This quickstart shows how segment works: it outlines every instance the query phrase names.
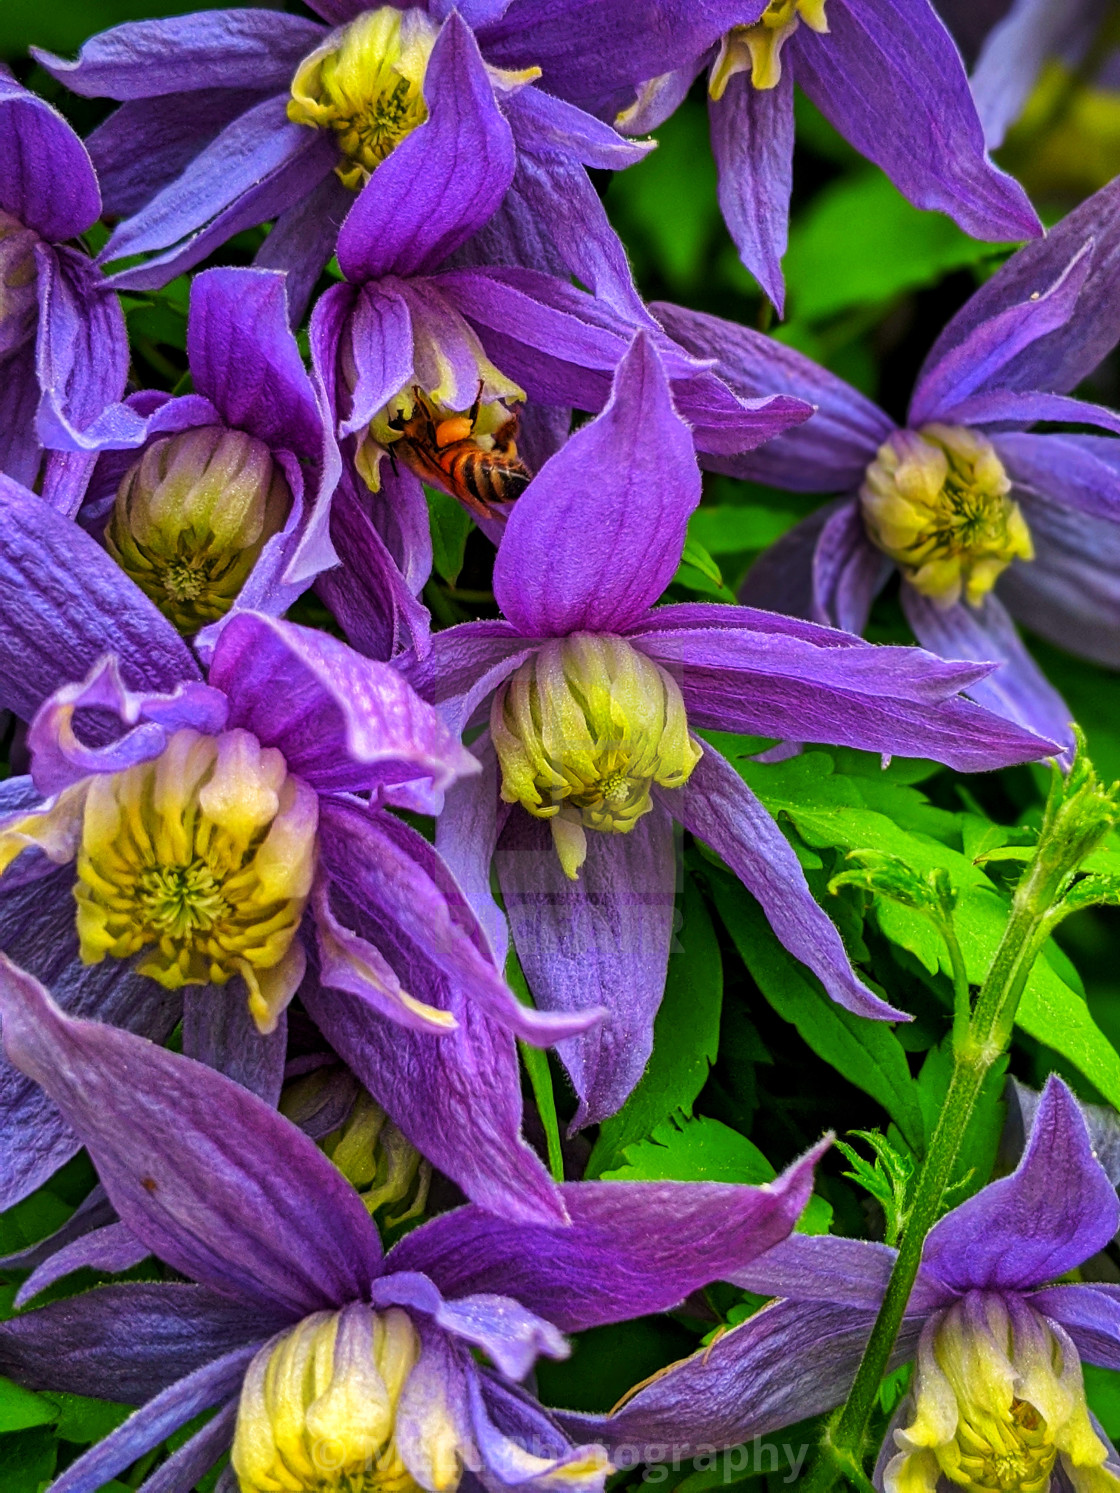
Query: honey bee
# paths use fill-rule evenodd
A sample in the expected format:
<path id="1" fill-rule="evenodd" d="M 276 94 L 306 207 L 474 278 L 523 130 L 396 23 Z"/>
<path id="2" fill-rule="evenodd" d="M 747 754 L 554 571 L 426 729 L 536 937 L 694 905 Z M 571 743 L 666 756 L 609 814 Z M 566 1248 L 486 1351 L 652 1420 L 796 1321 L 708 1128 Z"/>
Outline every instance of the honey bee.
<path id="1" fill-rule="evenodd" d="M 474 436 L 480 410 L 482 385 L 469 412 L 441 418 L 418 386 L 413 388 L 414 408 L 410 418 L 399 416 L 388 423 L 402 433 L 390 448 L 391 457 L 399 456 L 416 475 L 458 500 L 476 517 L 492 518 L 519 497 L 533 475 L 516 454 L 517 413 L 513 412 L 493 433 L 491 450 L 482 445 Z"/>

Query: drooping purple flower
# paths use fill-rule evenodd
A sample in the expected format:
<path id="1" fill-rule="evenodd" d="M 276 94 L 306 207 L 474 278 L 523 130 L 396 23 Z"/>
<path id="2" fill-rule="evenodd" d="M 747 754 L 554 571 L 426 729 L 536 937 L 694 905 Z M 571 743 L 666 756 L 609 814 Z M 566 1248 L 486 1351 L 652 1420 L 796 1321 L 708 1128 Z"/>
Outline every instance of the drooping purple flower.
<path id="1" fill-rule="evenodd" d="M 486 1488 L 599 1490 L 609 1469 L 601 1447 L 567 1437 L 523 1384 L 538 1356 L 564 1357 L 565 1333 L 669 1309 L 706 1283 L 727 1276 L 788 1236 L 808 1198 L 820 1145 L 766 1188 L 704 1183 L 570 1183 L 562 1189 L 570 1225 L 503 1224 L 472 1205 L 440 1216 L 413 1231 L 383 1258 L 377 1232 L 356 1193 L 304 1135 L 246 1091 L 184 1057 L 163 1051 L 126 1032 L 65 1016 L 36 982 L 0 961 L 0 1009 L 7 1055 L 47 1088 L 92 1155 L 106 1191 L 124 1223 L 151 1251 L 195 1284 L 109 1285 L 0 1324 L 0 1369 L 28 1386 L 110 1397 L 142 1407 L 62 1474 L 52 1493 L 91 1493 L 200 1412 L 216 1411 L 142 1486 L 146 1493 L 184 1493 L 231 1447 L 228 1486 L 259 1493 L 281 1486 L 310 1493 L 369 1477 L 446 1493 L 477 1478 Z"/>
<path id="2" fill-rule="evenodd" d="M 723 214 L 744 262 L 780 311 L 785 297 L 780 262 L 786 247 L 794 138 L 793 98 L 795 81 L 856 149 L 883 168 L 903 193 L 919 207 L 944 211 L 978 239 L 1017 240 L 1041 234 L 1041 224 L 1021 186 L 991 163 L 960 54 L 929 0 L 754 0 L 744 5 L 720 34 L 707 30 L 721 6 L 659 7 L 658 34 L 663 50 L 676 51 L 663 69 L 642 73 L 652 49 L 638 30 L 649 22 L 640 6 L 618 14 L 612 41 L 589 65 L 578 23 L 579 6 L 551 6 L 542 25 L 528 27 L 535 0 L 514 0 L 495 27 L 480 33 L 488 56 L 515 67 L 532 53 L 543 67 L 542 86 L 639 134 L 655 127 L 675 110 L 698 73 L 710 67 L 711 125 Z M 682 22 L 681 9 L 698 12 Z"/>
<path id="3" fill-rule="evenodd" d="M 331 636 L 246 610 L 226 620 L 206 677 L 177 632 L 89 535 L 6 478 L 0 486 L 5 542 L 0 560 L 0 702 L 27 721 L 31 773 L 1 784 L 0 948 L 48 984 L 65 1008 L 163 1039 L 182 1016 L 184 1048 L 275 1102 L 284 1068 L 286 1006 L 297 991 L 312 1020 L 409 1138 L 476 1200 L 522 1218 L 561 1216 L 559 1194 L 519 1134 L 521 1102 L 515 1035 L 543 1044 L 572 1025 L 522 1007 L 505 984 L 485 935 L 452 876 L 428 842 L 388 811 L 386 804 L 435 813 L 446 786 L 478 765 L 394 669 L 359 656 Z M 30 1191 L 73 1152 L 79 1142 L 41 1092 L 8 1067 L 0 1073 L 0 1194 L 6 1205 Z"/>
<path id="4" fill-rule="evenodd" d="M 790 845 L 732 766 L 689 728 L 709 727 L 930 757 L 973 771 L 1048 754 L 1053 746 L 957 697 L 985 666 L 946 663 L 918 650 L 872 647 L 845 633 L 744 608 L 690 604 L 651 609 L 676 571 L 700 486 L 691 433 L 675 409 L 666 373 L 650 340 L 640 333 L 620 366 L 604 413 L 578 430 L 537 475 L 508 518 L 494 570 L 494 592 L 506 620 L 465 624 L 436 633 L 429 654 L 408 675 L 457 730 L 489 716 L 490 732 L 471 742 L 485 772 L 453 790 L 436 828 L 438 843 L 497 947 L 504 947 L 505 924 L 489 893 L 493 858 L 517 950 L 539 1007 L 569 1014 L 607 1005 L 611 1017 L 599 1029 L 558 1045 L 580 1098 L 577 1126 L 613 1114 L 636 1083 L 650 1053 L 654 1016 L 664 988 L 676 886 L 675 821 L 713 847 L 758 898 L 779 937 L 845 1007 L 870 1017 L 899 1018 L 855 975 L 835 928 L 814 901 Z"/>
<path id="5" fill-rule="evenodd" d="M 22 87 L 0 64 L 0 470 L 27 486 L 37 481 L 44 447 L 77 454 L 95 449 L 99 437 L 130 429 L 134 422 L 118 409 L 127 376 L 129 356 L 123 315 L 117 298 L 86 254 L 70 243 L 100 218 L 101 199 L 97 178 L 84 145 L 57 111 Z M 88 458 L 71 454 L 70 463 L 88 466 Z"/>
<path id="6" fill-rule="evenodd" d="M 716 356 L 723 379 L 743 393 L 778 387 L 814 401 L 819 412 L 806 426 L 740 458 L 704 460 L 717 470 L 800 491 L 846 494 L 786 534 L 749 573 L 742 599 L 860 632 L 873 600 L 896 564 L 902 573 L 901 604 L 919 642 L 941 656 L 996 661 L 1001 667 L 967 688 L 974 700 L 1070 747 L 1069 709 L 1026 652 L 1011 616 L 1059 646 L 1114 668 L 1120 666 L 1120 442 L 1120 421 L 1113 411 L 1070 395 L 1120 339 L 1120 186 L 1113 182 L 1080 205 L 1039 243 L 1022 248 L 970 299 L 945 328 L 925 361 L 902 429 L 867 398 L 808 359 L 748 329 L 677 307 L 654 308 L 668 331 L 695 354 Z M 1035 431 L 1036 421 L 1088 427 L 1111 435 Z"/>
<path id="7" fill-rule="evenodd" d="M 625 256 L 583 167 L 618 169 L 642 157 L 648 147 L 624 139 L 600 121 L 536 88 L 533 64 L 512 72 L 490 62 L 470 29 L 501 7 L 478 5 L 454 10 L 446 3 L 368 7 L 351 0 L 318 0 L 326 25 L 274 11 L 230 10 L 121 25 L 89 40 L 74 63 L 36 53 L 54 76 L 82 95 L 119 98 L 123 105 L 90 137 L 90 150 L 102 179 L 107 210 L 121 218 L 100 259 L 146 253 L 147 262 L 113 277 L 119 286 L 156 287 L 196 263 L 236 232 L 273 217 L 278 221 L 257 257 L 257 264 L 288 270 L 292 315 L 299 318 L 356 195 L 382 220 L 418 196 L 439 216 L 454 219 L 482 171 L 492 212 L 512 188 L 519 207 L 536 217 L 539 236 L 581 281 L 619 304 L 636 304 Z M 476 158 L 447 157 L 438 150 L 439 120 L 470 116 L 479 147 Z M 136 145 L 141 137 L 158 142 L 138 159 Z"/>
<path id="8" fill-rule="evenodd" d="M 1087 1411 L 1080 1362 L 1120 1368 L 1120 1290 L 1109 1284 L 1053 1284 L 1109 1244 L 1120 1222 L 1117 1194 L 1094 1154 L 1078 1104 L 1059 1078 L 1049 1079 L 1023 1158 L 1013 1175 L 992 1183 L 942 1218 L 929 1234 L 892 1363 L 916 1362 L 910 1389 L 891 1420 L 876 1470 L 875 1487 L 888 1493 L 927 1493 L 956 1484 L 1007 1489 L 1114 1490 L 1120 1470 L 1115 1453 Z M 889 1277 L 896 1251 L 884 1245 L 844 1238 L 793 1236 L 732 1278 L 747 1290 L 779 1299 L 643 1388 L 611 1417 L 560 1417 L 572 1435 L 601 1438 L 608 1446 L 731 1446 L 836 1407 L 848 1392 Z"/>

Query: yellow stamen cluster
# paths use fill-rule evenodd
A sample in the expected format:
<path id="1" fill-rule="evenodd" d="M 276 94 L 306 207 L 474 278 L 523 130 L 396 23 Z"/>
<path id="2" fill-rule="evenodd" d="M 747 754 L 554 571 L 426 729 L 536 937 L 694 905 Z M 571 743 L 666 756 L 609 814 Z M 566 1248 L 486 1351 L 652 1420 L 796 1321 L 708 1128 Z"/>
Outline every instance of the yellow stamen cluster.
<path id="1" fill-rule="evenodd" d="M 261 1031 L 271 1030 L 303 974 L 303 952 L 296 935 L 312 882 L 316 853 L 317 797 L 301 780 L 288 774 L 281 754 L 242 729 L 211 736 L 187 728 L 174 733 L 161 756 L 121 772 L 87 779 L 75 892 L 81 957 L 86 964 L 143 954 L 137 970 L 173 990 L 187 984 L 223 984 L 239 973 L 248 985 L 250 1009 Z"/>
<path id="2" fill-rule="evenodd" d="M 753 88 L 765 90 L 772 89 L 780 82 L 782 72 L 781 50 L 803 20 L 810 29 L 820 34 L 827 34 L 828 26 L 825 12 L 826 0 L 770 0 L 757 23 L 732 28 L 722 39 L 720 51 L 710 76 L 709 87 L 710 96 L 717 100 L 721 98 L 731 77 L 749 71 Z"/>
<path id="3" fill-rule="evenodd" d="M 868 469 L 859 495 L 865 527 L 873 543 L 899 565 L 908 584 L 943 608 L 963 598 L 973 607 L 980 604 L 1013 559 L 1032 560 L 1034 552 L 1028 525 L 1011 493 L 1011 483 L 994 449 L 985 437 L 965 427 L 930 424 L 916 431 L 900 430 L 889 437 Z"/>
<path id="4" fill-rule="evenodd" d="M 267 540 L 282 529 L 292 501 L 289 485 L 266 444 L 246 433 L 218 426 L 198 427 L 154 442 L 122 480 L 104 538 L 109 553 L 180 631 L 188 636 L 229 612 Z"/>
<path id="5" fill-rule="evenodd" d="M 502 772 L 502 799 L 520 804 L 536 817 L 550 820 L 555 844 L 566 874 L 574 880 L 586 854 L 585 828 L 625 834 L 652 808 L 651 785 L 674 788 L 685 784 L 703 751 L 689 734 L 684 703 L 675 680 L 622 638 L 593 634 L 575 634 L 546 644 L 522 665 L 495 697 L 490 725 Z"/>
<path id="6" fill-rule="evenodd" d="M 357 1302 L 337 1313 L 316 1313 L 261 1349 L 250 1365 L 243 1384 L 231 1460 L 242 1493 L 420 1493 L 421 1488 L 401 1458 L 395 1435 L 402 1394 L 421 1354 L 421 1339 L 408 1314 L 396 1308 L 378 1312 Z M 455 1488 L 463 1472 L 457 1431 L 446 1409 L 430 1394 L 422 1411 L 427 1469 L 437 1493 Z"/>
<path id="7" fill-rule="evenodd" d="M 38 240 L 37 235 L 11 214 L 0 211 L 0 362 L 22 348 L 34 334 L 38 311 L 37 274 L 34 248 Z"/>
<path id="8" fill-rule="evenodd" d="M 342 159 L 334 170 L 344 185 L 358 191 L 375 169 L 429 115 L 423 95 L 423 81 L 438 29 L 423 11 L 384 6 L 366 12 L 333 34 L 303 61 L 293 79 L 287 113 L 292 122 L 334 131 Z"/>
<path id="9" fill-rule="evenodd" d="M 1009 1305 L 997 1294 L 972 1292 L 927 1326 L 919 1348 L 911 1423 L 894 1433 L 899 1452 L 884 1469 L 885 1493 L 934 1493 L 942 1478 L 973 1493 L 1047 1493 L 1057 1464 L 1077 1493 L 1118 1493 L 1120 1482 L 1106 1466 L 1107 1449 L 1094 1430 L 1087 1410 L 1079 1360 L 1071 1342 L 1022 1300 Z"/>

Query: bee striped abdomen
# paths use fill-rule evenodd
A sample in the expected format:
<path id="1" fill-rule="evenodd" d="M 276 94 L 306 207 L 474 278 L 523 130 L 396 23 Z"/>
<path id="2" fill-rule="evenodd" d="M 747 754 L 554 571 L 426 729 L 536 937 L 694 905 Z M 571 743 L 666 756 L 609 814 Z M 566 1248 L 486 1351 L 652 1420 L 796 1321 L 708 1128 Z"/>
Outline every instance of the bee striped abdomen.
<path id="1" fill-rule="evenodd" d="M 528 469 L 517 457 L 481 450 L 473 446 L 450 454 L 443 464 L 449 478 L 454 485 L 464 489 L 483 504 L 507 503 L 515 500 L 528 484 L 531 475 Z"/>

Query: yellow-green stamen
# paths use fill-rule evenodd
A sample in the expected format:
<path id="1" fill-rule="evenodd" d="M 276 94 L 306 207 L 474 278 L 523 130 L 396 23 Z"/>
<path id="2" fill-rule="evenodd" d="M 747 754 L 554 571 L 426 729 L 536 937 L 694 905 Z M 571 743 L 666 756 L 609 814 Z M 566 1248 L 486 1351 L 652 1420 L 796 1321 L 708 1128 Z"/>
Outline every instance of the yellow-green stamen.
<path id="1" fill-rule="evenodd" d="M 785 43 L 795 32 L 802 20 L 811 30 L 827 35 L 828 27 L 825 11 L 826 0 L 770 0 L 757 23 L 732 28 L 722 39 L 720 51 L 711 73 L 709 84 L 710 97 L 717 100 L 721 98 L 732 76 L 749 71 L 752 87 L 767 91 L 777 86 L 782 76 L 781 52 Z"/>

